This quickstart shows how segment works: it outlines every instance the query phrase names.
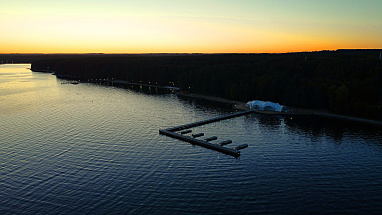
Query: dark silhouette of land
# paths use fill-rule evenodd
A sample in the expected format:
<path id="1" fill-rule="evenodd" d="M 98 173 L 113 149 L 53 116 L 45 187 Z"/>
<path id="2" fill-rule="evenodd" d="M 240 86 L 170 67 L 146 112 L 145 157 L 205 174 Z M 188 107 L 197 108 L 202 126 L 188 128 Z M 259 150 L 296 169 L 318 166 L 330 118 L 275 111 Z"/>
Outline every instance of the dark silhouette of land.
<path id="1" fill-rule="evenodd" d="M 54 71 L 59 77 L 74 78 L 79 80 L 102 79 L 116 79 L 130 82 L 178 87 L 185 92 L 202 94 L 245 102 L 254 99 L 271 101 L 293 107 L 326 110 L 333 113 L 382 120 L 382 60 L 380 60 L 380 50 L 339 50 L 335 51 L 306 52 L 279 54 L 164 54 L 130 55 L 89 54 L 79 55 L 56 55 L 12 56 L 16 59 L 30 59 L 33 71 Z M 5 56 L 0 55 L 0 62 Z"/>

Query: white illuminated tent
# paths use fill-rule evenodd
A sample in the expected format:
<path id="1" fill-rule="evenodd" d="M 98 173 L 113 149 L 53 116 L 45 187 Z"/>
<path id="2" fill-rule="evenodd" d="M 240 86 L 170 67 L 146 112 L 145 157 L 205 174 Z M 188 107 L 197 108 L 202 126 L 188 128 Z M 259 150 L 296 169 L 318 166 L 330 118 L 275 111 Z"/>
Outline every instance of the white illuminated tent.
<path id="1" fill-rule="evenodd" d="M 287 112 L 287 108 L 285 106 L 278 104 L 280 103 L 275 103 L 268 101 L 265 102 L 265 101 L 254 100 L 252 101 L 247 102 L 246 107 L 255 110 L 270 111 L 283 112 Z"/>

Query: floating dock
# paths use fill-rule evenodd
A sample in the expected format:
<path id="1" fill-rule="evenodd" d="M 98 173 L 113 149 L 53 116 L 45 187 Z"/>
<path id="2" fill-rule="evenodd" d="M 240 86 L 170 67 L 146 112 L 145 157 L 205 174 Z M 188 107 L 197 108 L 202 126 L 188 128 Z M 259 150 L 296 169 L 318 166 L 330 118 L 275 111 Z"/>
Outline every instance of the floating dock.
<path id="1" fill-rule="evenodd" d="M 175 138 L 181 140 L 188 142 L 192 144 L 215 150 L 223 153 L 237 157 L 240 156 L 240 150 L 249 146 L 247 144 L 243 144 L 237 147 L 231 148 L 225 147 L 223 146 L 233 142 L 230 140 L 224 141 L 219 144 L 214 143 L 210 143 L 209 141 L 218 139 L 214 136 L 203 140 L 196 139 L 196 137 L 204 136 L 204 133 L 193 134 L 189 135 L 183 135 L 193 132 L 190 130 L 184 130 L 190 128 L 199 126 L 214 122 L 223 120 L 240 116 L 248 114 L 254 112 L 251 110 L 245 110 L 247 111 L 242 111 L 231 114 L 218 117 L 193 123 L 165 129 L 158 130 L 160 134 Z M 181 130 L 185 131 L 178 133 L 176 132 Z"/>

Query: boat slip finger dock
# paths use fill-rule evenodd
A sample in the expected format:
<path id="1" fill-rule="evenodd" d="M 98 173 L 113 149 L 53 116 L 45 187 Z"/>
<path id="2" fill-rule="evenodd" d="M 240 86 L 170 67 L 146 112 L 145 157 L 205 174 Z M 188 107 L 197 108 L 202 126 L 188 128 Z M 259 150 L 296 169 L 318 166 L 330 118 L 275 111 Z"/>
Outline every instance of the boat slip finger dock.
<path id="1" fill-rule="evenodd" d="M 248 114 L 254 112 L 251 110 L 245 110 L 247 111 L 242 111 L 222 116 L 210 119 L 183 125 L 166 129 L 160 129 L 159 132 L 160 134 L 164 135 L 184 141 L 188 142 L 192 144 L 197 145 L 214 150 L 230 155 L 237 157 L 240 156 L 240 150 L 249 146 L 246 144 L 242 144 L 238 146 L 230 148 L 231 147 L 224 146 L 232 143 L 232 140 L 227 140 L 216 143 L 211 143 L 210 141 L 218 139 L 219 138 L 215 136 L 203 138 L 204 133 L 200 133 L 192 134 L 192 130 L 190 128 L 199 126 L 223 120 L 240 116 Z M 203 139 L 197 139 L 198 137 Z"/>

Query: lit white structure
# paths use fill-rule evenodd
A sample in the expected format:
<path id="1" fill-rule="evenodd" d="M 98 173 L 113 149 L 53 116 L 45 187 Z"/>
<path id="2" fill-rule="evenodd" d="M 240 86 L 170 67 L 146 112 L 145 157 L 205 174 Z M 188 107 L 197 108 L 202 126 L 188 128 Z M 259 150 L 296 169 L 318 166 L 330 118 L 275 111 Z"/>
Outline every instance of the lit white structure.
<path id="1" fill-rule="evenodd" d="M 255 100 L 247 102 L 246 107 L 253 110 L 270 111 L 283 112 L 287 112 L 287 108 L 285 106 L 278 104 L 280 103 L 275 103 L 268 101 L 264 101 Z"/>

